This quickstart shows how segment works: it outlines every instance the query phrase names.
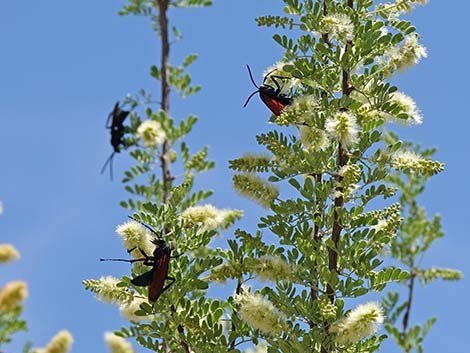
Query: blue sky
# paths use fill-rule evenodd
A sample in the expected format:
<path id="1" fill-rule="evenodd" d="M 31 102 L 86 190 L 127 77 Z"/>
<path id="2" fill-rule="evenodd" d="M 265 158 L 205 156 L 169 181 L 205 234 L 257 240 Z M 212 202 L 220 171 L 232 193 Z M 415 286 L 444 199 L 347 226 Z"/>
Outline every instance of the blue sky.
<path id="1" fill-rule="evenodd" d="M 142 88 L 157 93 L 158 85 L 148 75 L 150 65 L 159 62 L 159 46 L 145 18 L 117 16 L 123 1 L 76 1 L 45 0 L 41 1 L 4 1 L 0 15 L 0 98 L 0 161 L 1 165 L 0 198 L 4 202 L 5 212 L 0 218 L 0 243 L 11 242 L 21 251 L 22 260 L 1 268 L 0 283 L 15 279 L 28 281 L 30 293 L 23 313 L 31 329 L 28 333 L 15 336 L 15 342 L 7 351 L 19 351 L 24 340 L 31 340 L 35 346 L 43 346 L 58 331 L 66 327 L 75 337 L 74 352 L 104 351 L 103 333 L 125 324 L 114 307 L 97 302 L 82 286 L 81 280 L 109 274 L 118 276 L 129 273 L 127 264 L 99 263 L 99 257 L 118 257 L 125 254 L 114 231 L 115 226 L 124 220 L 127 214 L 117 203 L 126 196 L 120 183 L 99 175 L 99 170 L 111 151 L 108 133 L 104 128 L 105 120 L 115 101 Z M 231 173 L 227 167 L 227 161 L 257 148 L 254 135 L 267 130 L 268 110 L 255 98 L 245 110 L 242 103 L 253 90 L 244 65 L 249 63 L 259 79 L 261 71 L 281 58 L 281 50 L 271 39 L 273 31 L 257 28 L 254 20 L 257 16 L 281 12 L 281 1 L 258 0 L 216 1 L 214 7 L 170 12 L 171 22 L 179 27 L 184 38 L 172 47 L 171 62 L 178 63 L 189 53 L 199 53 L 199 59 L 191 69 L 194 82 L 204 85 L 201 93 L 185 100 L 172 100 L 172 116 L 183 117 L 192 112 L 201 118 L 188 142 L 194 151 L 207 143 L 218 167 L 199 181 L 216 192 L 211 200 L 216 206 L 245 209 L 246 216 L 239 226 L 252 229 L 262 210 L 240 197 L 231 189 Z M 429 58 L 416 67 L 402 74 L 396 81 L 400 89 L 413 97 L 424 113 L 424 124 L 403 131 L 403 136 L 429 146 L 439 147 L 437 157 L 446 164 L 446 171 L 432 179 L 421 200 L 430 214 L 441 213 L 446 236 L 435 244 L 424 263 L 430 265 L 458 268 L 469 274 L 467 218 L 469 213 L 468 162 L 470 124 L 468 114 L 468 17 L 470 2 L 459 1 L 459 8 L 444 1 L 431 1 L 427 7 L 420 8 L 411 16 L 429 51 Z M 468 280 L 455 283 L 436 283 L 417 291 L 412 321 L 419 322 L 435 314 L 439 319 L 424 345 L 428 353 L 466 351 L 470 308 L 462 300 L 470 289 Z M 115 175 L 124 170 L 130 160 L 119 154 L 115 161 Z M 383 352 L 397 351 L 392 345 L 385 345 Z"/>

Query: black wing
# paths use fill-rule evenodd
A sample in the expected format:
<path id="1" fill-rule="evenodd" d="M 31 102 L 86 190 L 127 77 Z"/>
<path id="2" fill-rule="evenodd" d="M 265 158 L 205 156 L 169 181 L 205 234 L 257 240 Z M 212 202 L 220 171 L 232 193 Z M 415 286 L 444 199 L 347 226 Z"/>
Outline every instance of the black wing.
<path id="1" fill-rule="evenodd" d="M 131 278 L 131 283 L 137 286 L 141 286 L 144 287 L 149 285 L 153 277 L 153 274 L 154 270 L 152 267 L 152 269 L 132 279 Z"/>
<path id="2" fill-rule="evenodd" d="M 128 111 L 122 110 L 118 108 L 113 114 L 112 121 L 112 128 L 120 127 L 122 126 L 125 119 L 126 119 L 130 112 Z"/>

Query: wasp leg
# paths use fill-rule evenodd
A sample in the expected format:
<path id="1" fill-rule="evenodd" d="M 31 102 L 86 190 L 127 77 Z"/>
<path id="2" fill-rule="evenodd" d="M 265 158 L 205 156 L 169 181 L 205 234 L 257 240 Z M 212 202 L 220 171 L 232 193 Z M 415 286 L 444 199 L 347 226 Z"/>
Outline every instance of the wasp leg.
<path id="1" fill-rule="evenodd" d="M 127 253 L 130 254 L 135 250 L 138 249 L 142 256 L 147 259 L 152 258 L 148 255 L 147 255 L 143 249 L 135 247 L 134 247 L 130 249 L 127 249 Z"/>
<path id="2" fill-rule="evenodd" d="M 275 79 L 285 80 L 283 79 L 288 79 L 290 78 L 275 75 L 271 75 L 270 78 L 276 86 L 277 89 L 276 92 L 278 95 L 281 91 L 281 87 L 277 80 Z"/>
<path id="3" fill-rule="evenodd" d="M 142 255 L 143 256 L 146 258 L 150 258 L 151 257 L 147 255 L 143 249 L 140 248 L 138 249 L 139 251 Z"/>
<path id="4" fill-rule="evenodd" d="M 129 216 L 127 217 L 142 225 L 151 232 L 157 236 L 157 238 L 161 239 L 161 234 L 157 233 L 154 229 L 147 224 L 131 216 Z M 163 231 L 162 232 L 163 234 Z"/>
<path id="5" fill-rule="evenodd" d="M 142 261 L 145 265 L 147 261 L 151 261 L 152 263 L 148 266 L 153 266 L 153 261 L 148 259 L 149 258 L 133 259 L 105 259 L 101 258 L 100 261 L 113 261 L 126 262 L 131 263 L 138 262 Z"/>
<path id="6" fill-rule="evenodd" d="M 167 276 L 165 279 L 165 280 L 172 281 L 162 289 L 161 293 L 163 293 L 173 285 L 176 280 L 175 278 Z"/>
<path id="7" fill-rule="evenodd" d="M 277 68 L 276 68 L 272 70 L 266 74 L 263 80 L 263 85 L 264 85 L 268 77 L 274 72 L 278 70 Z"/>

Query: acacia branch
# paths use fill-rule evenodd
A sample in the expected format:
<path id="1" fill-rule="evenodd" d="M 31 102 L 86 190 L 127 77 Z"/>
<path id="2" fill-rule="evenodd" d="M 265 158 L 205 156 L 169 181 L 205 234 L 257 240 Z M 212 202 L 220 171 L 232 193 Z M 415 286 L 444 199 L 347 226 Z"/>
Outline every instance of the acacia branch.
<path id="1" fill-rule="evenodd" d="M 161 110 L 165 112 L 169 118 L 170 100 L 169 64 L 169 56 L 170 48 L 168 28 L 168 22 L 167 13 L 169 5 L 169 0 L 160 0 L 156 1 L 159 11 L 159 25 L 161 40 Z M 162 147 L 161 161 L 163 190 L 162 203 L 167 203 L 169 198 L 171 187 L 171 183 L 173 179 L 171 175 L 171 158 L 170 156 L 171 142 L 168 137 L 166 137 Z M 179 342 L 185 353 L 189 353 L 191 352 L 189 347 L 185 340 L 181 338 Z M 184 337 L 184 327 L 178 323 L 177 330 L 180 336 L 180 337 Z M 172 304 L 171 309 L 172 313 L 175 314 L 176 310 Z"/>
<path id="2" fill-rule="evenodd" d="M 314 230 L 313 237 L 315 244 L 319 246 L 321 241 L 320 226 L 321 221 L 319 220 L 314 222 Z M 318 280 L 316 280 L 315 284 L 311 286 L 311 294 L 312 300 L 318 300 Z M 315 179 L 315 186 L 321 186 L 322 182 L 322 173 L 317 173 L 312 175 Z M 329 38 L 328 33 L 322 33 L 322 40 L 329 46 L 330 42 Z M 316 258 L 314 264 L 315 267 L 313 271 L 314 278 L 316 279 L 318 274 L 318 266 Z M 327 16 L 328 12 L 327 9 L 326 0 L 323 0 L 323 16 Z M 322 90 L 321 95 L 322 99 L 327 99 L 327 92 Z M 315 203 L 316 208 L 319 208 L 320 204 L 319 198 L 317 196 Z M 314 217 L 321 217 L 321 213 L 317 211 Z M 324 61 L 325 66 L 328 65 L 328 58 L 325 58 Z M 309 327 L 314 327 L 311 323 Z"/>
<path id="3" fill-rule="evenodd" d="M 414 283 L 416 278 L 416 273 L 414 269 L 412 268 L 410 272 L 411 272 L 411 276 L 408 285 L 408 299 L 405 313 L 403 319 L 403 328 L 402 335 L 403 339 L 405 339 L 407 335 L 407 333 L 412 304 L 413 300 L 414 287 Z"/>
<path id="4" fill-rule="evenodd" d="M 169 53 L 170 49 L 168 29 L 168 22 L 167 13 L 169 5 L 169 0 L 159 0 L 157 2 L 159 10 L 159 24 L 161 39 L 161 108 L 169 117 L 170 99 L 169 66 Z M 167 203 L 169 196 L 171 187 L 171 183 L 173 179 L 171 175 L 171 156 L 170 158 L 171 141 L 166 137 L 162 147 L 162 153 L 160 158 L 162 171 L 163 193 L 163 203 Z"/>
<path id="5" fill-rule="evenodd" d="M 338 175 L 334 178 L 337 186 L 336 191 L 337 195 L 334 201 L 334 208 L 332 234 L 333 247 L 329 249 L 328 254 L 329 263 L 328 264 L 329 271 L 337 271 L 338 256 L 337 251 L 340 239 L 342 228 L 340 216 L 338 210 L 344 207 L 343 189 L 340 185 L 344 177 Z M 342 92 L 343 96 L 349 96 L 351 92 L 350 77 L 349 68 L 344 67 L 342 71 Z M 341 142 L 338 143 L 337 165 L 338 171 L 347 164 L 348 158 Z M 334 299 L 335 290 L 328 283 L 327 292 L 331 303 L 333 303 L 335 298 Z M 352 45 L 352 41 L 345 45 L 345 50 L 343 55 L 347 55 Z M 353 10 L 354 1 L 352 0 L 348 0 L 348 6 Z M 348 108 L 343 108 L 344 112 Z"/>
<path id="6" fill-rule="evenodd" d="M 237 284 L 235 294 L 237 295 L 241 293 L 242 287 L 242 282 L 240 278 L 237 279 Z M 235 335 L 234 334 L 234 338 L 230 345 L 230 349 L 233 350 L 235 349 L 236 345 L 235 339 Z M 236 332 L 236 328 L 232 317 L 231 324 L 231 329 L 232 333 Z M 233 310 L 233 315 L 234 317 L 237 316 L 237 312 L 235 308 Z"/>

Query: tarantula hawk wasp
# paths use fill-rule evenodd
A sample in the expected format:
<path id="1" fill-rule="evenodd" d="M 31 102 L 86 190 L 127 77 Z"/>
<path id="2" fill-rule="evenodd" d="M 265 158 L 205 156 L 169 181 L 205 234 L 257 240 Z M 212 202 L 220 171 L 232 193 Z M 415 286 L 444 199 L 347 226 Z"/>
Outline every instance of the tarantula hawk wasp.
<path id="1" fill-rule="evenodd" d="M 246 107 L 251 98 L 258 92 L 261 99 L 267 107 L 271 110 L 274 115 L 278 116 L 283 112 L 284 108 L 292 103 L 292 98 L 286 95 L 281 93 L 282 87 L 276 79 L 284 80 L 289 78 L 270 74 L 278 70 L 275 69 L 266 74 L 260 87 L 255 83 L 249 64 L 247 67 L 251 81 L 257 90 L 250 95 L 247 99 L 243 107 Z M 268 77 L 272 80 L 276 87 L 266 84 Z"/>
<path id="2" fill-rule="evenodd" d="M 167 290 L 168 290 L 175 281 L 175 278 L 168 276 L 169 266 L 169 262 L 171 258 L 178 258 L 183 254 L 171 255 L 171 248 L 152 227 L 130 216 L 129 218 L 141 224 L 158 238 L 151 242 L 155 245 L 155 249 L 152 255 L 148 255 L 140 248 L 138 249 L 144 258 L 136 259 L 100 259 L 100 261 L 119 261 L 133 263 L 138 262 L 142 262 L 144 265 L 153 267 L 150 270 L 138 276 L 131 279 L 131 283 L 135 285 L 135 286 L 148 287 L 148 298 L 150 302 L 156 302 L 161 295 Z M 132 252 L 135 248 L 131 249 L 128 249 L 128 253 Z M 165 286 L 165 281 L 166 281 L 171 281 Z"/>
<path id="3" fill-rule="evenodd" d="M 117 101 L 114 106 L 113 110 L 108 116 L 106 124 L 106 128 L 110 130 L 111 137 L 110 141 L 113 148 L 113 151 L 106 161 L 101 170 L 102 175 L 109 163 L 110 175 L 111 181 L 113 178 L 113 160 L 115 153 L 120 153 L 121 147 L 124 143 L 123 138 L 124 138 L 125 128 L 123 124 L 130 112 L 120 109 L 119 105 L 119 101 Z"/>

